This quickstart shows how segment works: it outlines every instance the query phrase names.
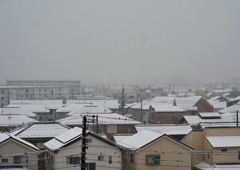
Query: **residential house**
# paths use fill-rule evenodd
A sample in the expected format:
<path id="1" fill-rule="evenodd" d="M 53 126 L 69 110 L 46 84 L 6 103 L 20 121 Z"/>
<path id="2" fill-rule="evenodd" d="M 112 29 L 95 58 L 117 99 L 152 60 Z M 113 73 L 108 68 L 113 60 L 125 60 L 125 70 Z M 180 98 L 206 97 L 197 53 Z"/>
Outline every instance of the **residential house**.
<path id="1" fill-rule="evenodd" d="M 181 125 L 179 124 L 143 124 L 145 125 L 141 124 L 143 125 L 137 125 L 135 126 L 138 133 L 139 132 L 143 130 L 148 130 L 168 135 L 176 139 L 180 140 L 184 137 L 192 130 L 191 126 L 182 124 Z"/>
<path id="2" fill-rule="evenodd" d="M 168 105 L 158 105 L 154 104 L 156 105 L 151 105 L 149 109 L 149 121 L 148 119 L 149 124 L 174 124 L 186 114 L 186 110 L 180 108 L 176 106 Z"/>
<path id="3" fill-rule="evenodd" d="M 31 143 L 41 150 L 45 150 L 47 148 L 42 144 L 52 139 L 58 135 L 72 128 L 69 127 L 64 125 L 57 122 L 39 122 L 37 123 L 32 123 L 20 128 L 11 131 L 11 135 L 12 134 Z M 44 164 L 45 153 L 41 153 L 43 154 L 39 154 L 39 169 L 43 169 L 45 165 Z"/>
<path id="4" fill-rule="evenodd" d="M 213 108 L 212 106 L 207 100 L 200 96 L 193 96 L 189 97 L 182 97 L 184 98 L 176 97 L 156 97 L 150 100 L 139 103 L 132 106 L 128 109 L 130 114 L 132 114 L 132 118 L 136 120 L 141 121 L 144 123 L 147 123 L 153 121 L 153 123 L 167 123 L 167 124 L 171 123 L 175 123 L 184 115 L 195 115 L 200 112 L 212 112 Z M 158 120 L 154 117 L 154 113 L 156 113 L 155 115 L 159 115 L 159 119 Z M 157 110 L 162 113 L 157 114 L 156 111 Z M 173 114 L 169 114 L 169 112 L 171 113 Z M 154 107 L 155 111 L 153 109 Z M 174 106 L 176 107 L 171 107 Z"/>
<path id="5" fill-rule="evenodd" d="M 178 124 L 186 124 L 190 125 L 194 130 L 197 126 L 197 125 L 202 123 L 215 124 L 219 123 L 221 127 L 223 123 L 228 125 L 229 127 L 231 123 L 232 125 L 230 126 L 236 126 L 236 113 L 227 113 L 221 114 L 214 112 L 208 112 L 206 113 L 200 113 L 197 115 L 187 115 L 182 117 L 178 122 Z M 240 117 L 240 116 L 238 116 L 238 120 Z"/>
<path id="6" fill-rule="evenodd" d="M 22 167 L 22 169 L 27 168 L 25 169 L 34 170 L 38 170 L 38 153 L 39 149 L 37 147 L 30 143 L 15 136 L 8 133 L 0 133 L 0 156 L 1 154 L 0 163 L 0 169 L 17 169 Z"/>
<path id="7" fill-rule="evenodd" d="M 164 169 L 173 170 L 191 170 L 191 152 L 193 148 L 181 142 L 176 139 L 169 136 L 168 135 L 147 130 L 143 130 L 118 142 L 119 146 L 120 145 L 126 148 L 123 155 L 123 169 L 133 169 L 156 170 L 166 170 Z M 182 154 L 187 153 L 189 154 Z"/>
<path id="8" fill-rule="evenodd" d="M 109 140 L 115 134 L 124 134 L 128 133 L 129 134 L 136 133 L 135 125 L 140 124 L 142 123 L 115 113 L 90 113 L 88 114 L 86 113 L 88 120 L 88 124 L 89 130 L 99 133 L 105 134 Z M 57 121 L 70 127 L 76 127 L 74 126 L 82 127 L 82 115 L 85 115 L 83 114 L 75 114 L 71 116 Z M 94 116 L 95 118 L 92 117 Z"/>
<path id="9" fill-rule="evenodd" d="M 67 105 L 77 103 L 86 104 L 95 105 L 102 106 L 102 107 L 110 109 L 111 111 L 117 113 L 119 109 L 118 102 L 117 100 L 108 99 L 102 100 L 94 100 L 88 99 L 90 100 L 67 100 L 66 103 Z"/>
<path id="10" fill-rule="evenodd" d="M 0 114 L 0 132 L 8 132 L 19 127 L 21 127 L 27 124 L 34 122 L 39 122 L 36 120 L 23 115 L 11 114 Z"/>
<path id="11" fill-rule="evenodd" d="M 82 148 L 82 128 L 76 127 L 63 133 L 57 136 L 53 139 L 43 144 L 51 151 L 47 155 L 46 169 L 59 169 L 78 170 L 80 167 L 80 163 Z M 88 131 L 86 135 L 86 140 L 88 147 L 86 151 L 86 169 L 93 170 L 118 169 L 122 169 L 121 159 L 123 147 L 121 147 L 115 143 L 92 132 Z"/>
<path id="12" fill-rule="evenodd" d="M 194 166 L 201 162 L 204 162 L 213 165 L 218 164 L 216 165 L 229 164 L 240 164 L 240 128 L 238 127 L 227 126 L 227 125 L 219 123 L 211 126 L 202 126 L 201 129 L 194 130 L 189 133 L 186 137 L 181 140 L 184 143 L 194 148 L 194 150 L 196 153 L 192 155 L 192 166 Z"/>
<path id="13" fill-rule="evenodd" d="M 11 100 L 10 106 L 12 105 L 21 107 L 21 106 L 26 108 L 26 110 L 28 106 L 30 110 L 31 111 L 37 114 L 38 116 L 38 120 L 41 121 L 54 121 L 61 118 L 67 117 L 65 115 L 62 117 L 62 115 L 58 115 L 56 112 L 56 110 L 63 107 L 63 101 L 61 100 Z M 29 107 L 32 106 L 40 107 L 42 110 L 43 111 L 37 109 L 33 110 Z"/>

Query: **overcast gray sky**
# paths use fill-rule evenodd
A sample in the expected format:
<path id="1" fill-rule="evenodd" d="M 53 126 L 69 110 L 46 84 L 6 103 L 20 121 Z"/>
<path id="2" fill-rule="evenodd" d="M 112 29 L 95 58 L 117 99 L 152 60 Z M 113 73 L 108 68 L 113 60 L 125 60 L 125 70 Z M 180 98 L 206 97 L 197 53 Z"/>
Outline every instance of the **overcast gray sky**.
<path id="1" fill-rule="evenodd" d="M 79 79 L 86 83 L 164 83 L 176 81 L 185 82 L 225 82 L 234 77 L 239 77 L 240 49 L 240 0 L 234 0 L 163 0 L 111 0 L 107 1 L 59 0 L 43 0 L 39 1 L 27 0 L 0 0 L 0 80 L 1 84 L 6 83 L 6 79 Z"/>

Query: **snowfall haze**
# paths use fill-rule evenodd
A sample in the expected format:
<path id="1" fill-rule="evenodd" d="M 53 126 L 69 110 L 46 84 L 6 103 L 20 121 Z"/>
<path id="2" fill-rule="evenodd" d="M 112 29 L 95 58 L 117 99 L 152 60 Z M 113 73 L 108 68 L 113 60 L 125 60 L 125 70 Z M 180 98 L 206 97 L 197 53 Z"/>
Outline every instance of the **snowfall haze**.
<path id="1" fill-rule="evenodd" d="M 149 1 L 143 0 L 92 1 L 58 0 L 47 1 L 17 0 L 0 0 L 0 7 L 0 81 L 3 85 L 7 79 L 63 79 L 75 79 L 80 80 L 84 83 L 166 83 L 173 82 L 190 83 L 207 83 L 224 82 L 228 81 L 233 77 L 239 77 L 237 70 L 240 60 L 240 17 L 240 0 L 204 0 L 198 1 L 186 0 L 182 1 L 176 0 L 153 0 Z"/>

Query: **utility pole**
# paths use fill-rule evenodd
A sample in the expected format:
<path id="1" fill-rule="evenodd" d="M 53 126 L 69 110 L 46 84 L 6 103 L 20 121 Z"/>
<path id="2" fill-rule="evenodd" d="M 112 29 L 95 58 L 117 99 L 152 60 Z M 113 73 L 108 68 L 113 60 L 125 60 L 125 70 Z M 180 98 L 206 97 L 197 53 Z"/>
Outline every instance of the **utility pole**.
<path id="1" fill-rule="evenodd" d="M 9 93 L 9 88 L 8 90 L 8 106 L 10 104 L 10 100 Z"/>
<path id="2" fill-rule="evenodd" d="M 96 115 L 96 134 L 98 134 L 98 115 Z"/>
<path id="3" fill-rule="evenodd" d="M 122 108 L 122 115 L 124 115 L 124 85 L 122 85 L 122 100 L 121 104 Z"/>
<path id="4" fill-rule="evenodd" d="M 81 170 L 85 170 L 85 165 L 86 151 L 87 146 L 86 145 L 86 115 L 83 116 L 82 129 L 82 145 L 81 160 Z"/>
<path id="5" fill-rule="evenodd" d="M 237 128 L 238 126 L 238 109 L 236 112 L 236 116 Z"/>
<path id="6" fill-rule="evenodd" d="M 52 101 L 53 99 L 53 87 L 51 92 L 52 96 Z"/>
<path id="7" fill-rule="evenodd" d="M 143 120 L 143 116 L 142 107 L 142 97 L 141 99 L 141 110 L 142 122 L 145 124 Z"/>

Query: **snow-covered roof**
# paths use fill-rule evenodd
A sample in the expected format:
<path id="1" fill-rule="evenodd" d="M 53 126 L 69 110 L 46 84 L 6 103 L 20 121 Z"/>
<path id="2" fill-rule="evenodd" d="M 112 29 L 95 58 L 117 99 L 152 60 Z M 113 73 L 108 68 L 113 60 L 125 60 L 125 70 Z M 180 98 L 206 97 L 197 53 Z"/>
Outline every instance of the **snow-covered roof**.
<path id="1" fill-rule="evenodd" d="M 56 112 L 61 112 L 68 113 L 75 110 L 79 109 L 85 106 L 86 105 L 87 105 L 87 106 L 91 104 L 83 104 L 77 103 L 75 104 L 74 102 L 73 104 L 69 104 L 64 107 L 57 109 Z"/>
<path id="2" fill-rule="evenodd" d="M 0 109 L 0 114 L 11 114 L 22 115 L 30 117 L 34 117 L 37 115 L 29 111 L 22 108 L 16 107 L 5 107 Z"/>
<path id="3" fill-rule="evenodd" d="M 18 104 L 14 105 L 16 104 L 11 104 L 7 106 L 5 106 L 5 108 L 10 107 L 18 107 L 31 112 L 36 113 L 47 113 L 51 112 L 49 110 L 36 105 L 30 105 Z"/>
<path id="4" fill-rule="evenodd" d="M 75 137 L 81 137 L 82 132 L 82 128 L 77 127 L 73 127 L 75 128 L 66 131 L 60 134 L 53 139 L 43 144 L 48 148 L 51 149 L 56 149 L 60 148 L 69 143 L 73 140 L 77 138 Z"/>
<path id="5" fill-rule="evenodd" d="M 168 105 L 152 105 L 152 108 L 154 108 L 155 112 L 184 112 L 187 111 L 176 106 Z"/>
<path id="6" fill-rule="evenodd" d="M 39 122 L 36 120 L 23 115 L 8 115 L 0 114 L 0 126 L 8 127 L 8 126 L 12 127 L 10 126 L 21 126 L 25 124 L 27 124 L 33 122 Z"/>
<path id="7" fill-rule="evenodd" d="M 0 144 L 5 141 L 9 139 L 13 139 L 30 147 L 36 150 L 39 150 L 37 147 L 30 143 L 18 137 L 8 133 L 0 133 Z"/>
<path id="8" fill-rule="evenodd" d="M 214 102 L 212 105 L 214 109 L 225 109 L 227 106 L 227 102 Z"/>
<path id="9" fill-rule="evenodd" d="M 240 104 L 237 103 L 237 104 L 231 106 L 226 108 L 219 111 L 220 113 L 224 113 L 228 112 L 232 113 L 236 113 L 237 110 L 240 111 Z"/>
<path id="10" fill-rule="evenodd" d="M 103 112 L 107 113 L 111 113 L 111 110 L 108 109 L 101 106 L 95 105 L 86 105 L 78 109 L 74 110 L 67 114 L 70 115 L 78 114 L 89 113 L 93 113 L 91 114 L 98 113 L 105 113 Z"/>
<path id="11" fill-rule="evenodd" d="M 192 129 L 191 126 L 187 125 L 183 125 L 179 124 L 180 125 L 174 124 L 157 124 L 155 125 L 139 125 L 135 126 L 136 130 L 139 132 L 143 130 L 148 130 L 153 131 L 159 133 L 170 135 L 185 135 L 189 133 Z"/>
<path id="12" fill-rule="evenodd" d="M 97 113 L 93 114 L 86 114 L 90 116 L 93 115 L 98 115 L 98 124 L 132 124 L 136 125 L 137 124 L 141 124 L 141 122 L 137 121 L 134 120 L 118 114 L 116 113 Z M 76 114 L 59 120 L 57 120 L 57 122 L 61 122 L 62 124 L 69 125 L 81 125 L 82 123 L 82 115 L 80 114 Z"/>
<path id="13" fill-rule="evenodd" d="M 232 147 L 240 147 L 240 136 L 206 136 L 206 138 L 212 146 L 212 147 L 216 148 L 220 148 L 225 147 L 223 148 Z"/>
<path id="14" fill-rule="evenodd" d="M 219 165 L 210 165 L 204 162 L 202 162 L 194 166 L 195 167 L 202 170 L 239 170 L 239 165 L 237 164 Z"/>
<path id="15" fill-rule="evenodd" d="M 15 105 L 36 105 L 46 109 L 58 109 L 62 107 L 62 105 L 63 101 L 61 100 L 12 100 L 11 99 L 10 104 Z"/>
<path id="16" fill-rule="evenodd" d="M 118 109 L 118 101 L 116 100 L 67 100 L 66 102 L 68 106 L 68 104 L 81 103 L 90 103 L 88 104 L 92 103 L 94 105 L 99 105 L 105 108 L 112 109 Z"/>
<path id="17" fill-rule="evenodd" d="M 132 134 L 124 134 L 126 135 L 122 134 L 117 134 L 113 135 L 113 137 L 116 143 L 118 143 L 124 140 L 130 136 L 134 135 Z"/>
<path id="18" fill-rule="evenodd" d="M 214 118 L 219 118 L 222 116 L 217 112 L 202 112 L 198 114 L 203 118 L 207 118 L 212 117 L 210 118 L 216 117 Z"/>
<path id="19" fill-rule="evenodd" d="M 50 149 L 55 150 L 65 146 L 72 142 L 81 138 L 82 136 L 82 129 L 78 127 L 74 127 L 74 128 L 67 131 L 57 136 L 53 139 L 45 143 L 44 142 L 44 147 L 45 146 Z M 119 148 L 121 147 L 117 145 L 117 144 L 100 135 L 95 134 L 89 131 L 90 132 L 87 132 L 86 136 L 90 135 L 95 137 L 108 144 L 112 146 L 117 146 Z M 87 144 L 90 146 L 91 148 L 91 144 Z"/>
<path id="20" fill-rule="evenodd" d="M 177 107 L 181 108 L 185 110 L 191 110 L 195 111 L 198 110 L 196 106 L 194 106 L 197 102 L 198 101 L 201 99 L 201 96 L 193 96 L 189 97 L 156 97 L 150 101 L 158 102 L 159 100 L 163 105 L 163 103 L 171 105 L 173 105 L 174 99 L 175 99 Z"/>
<path id="21" fill-rule="evenodd" d="M 219 101 L 217 100 L 221 98 L 221 96 L 216 96 L 214 97 L 213 97 L 207 101 L 211 102 L 214 101 Z"/>
<path id="22" fill-rule="evenodd" d="M 160 133 L 159 133 L 147 130 L 143 130 L 117 143 L 120 145 L 124 147 L 132 150 L 136 150 L 146 145 L 156 139 L 162 136 L 164 134 Z"/>
<path id="23" fill-rule="evenodd" d="M 229 123 L 233 122 L 232 123 L 236 122 L 236 114 L 234 113 L 227 113 L 223 114 L 220 114 L 221 117 L 219 118 L 206 119 L 202 119 L 200 116 L 196 115 L 187 115 L 183 116 L 184 118 L 190 126 L 195 126 L 200 123 L 210 123 L 208 124 L 211 125 L 209 124 L 215 123 L 216 126 L 224 126 L 228 125 L 225 123 Z M 240 118 L 240 114 L 238 117 Z M 207 125 L 209 125 L 207 124 L 205 124 Z M 202 124 L 201 125 L 202 127 Z"/>
<path id="24" fill-rule="evenodd" d="M 70 128 L 66 126 L 56 122 L 45 122 L 45 123 L 40 122 L 38 123 L 33 123 L 29 125 L 23 127 L 12 131 L 11 134 L 15 135 L 21 138 L 52 138 L 70 129 Z"/>

